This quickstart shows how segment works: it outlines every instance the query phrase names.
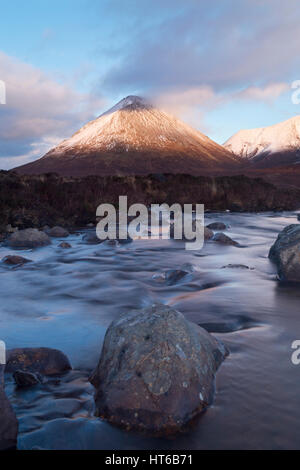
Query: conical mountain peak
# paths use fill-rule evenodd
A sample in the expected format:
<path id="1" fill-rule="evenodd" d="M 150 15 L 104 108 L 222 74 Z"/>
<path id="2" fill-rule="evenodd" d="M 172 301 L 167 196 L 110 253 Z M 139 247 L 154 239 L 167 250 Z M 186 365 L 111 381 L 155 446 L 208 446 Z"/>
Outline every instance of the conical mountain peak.
<path id="1" fill-rule="evenodd" d="M 149 109 L 153 108 L 153 107 L 150 102 L 149 102 L 144 98 L 137 96 L 133 95 L 129 95 L 121 100 L 115 105 L 111 108 L 102 114 L 102 116 L 113 113 L 119 111 L 126 110 L 130 111 L 131 110 L 138 110 Z"/>
<path id="2" fill-rule="evenodd" d="M 106 175 L 125 174 L 174 173 L 189 173 L 193 174 L 218 171 L 225 166 L 235 164 L 236 159 L 232 154 L 200 132 L 190 127 L 173 116 L 153 106 L 146 100 L 138 96 L 129 95 L 96 119 L 85 125 L 71 137 L 65 140 L 37 161 L 18 168 L 18 172 L 30 174 L 44 173 L 53 171 L 66 176 L 80 176 L 96 174 Z"/>

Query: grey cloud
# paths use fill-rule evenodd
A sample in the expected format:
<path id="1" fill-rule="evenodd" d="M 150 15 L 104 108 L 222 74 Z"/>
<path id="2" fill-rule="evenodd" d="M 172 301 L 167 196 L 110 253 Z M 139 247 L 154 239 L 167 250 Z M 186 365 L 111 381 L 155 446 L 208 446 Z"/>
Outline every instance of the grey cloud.
<path id="1" fill-rule="evenodd" d="M 300 63 L 299 49 L 300 35 L 299 25 L 300 5 L 296 0 L 284 3 L 280 0 L 225 0 L 218 2 L 203 0 L 199 2 L 174 2 L 172 13 L 157 24 L 150 24 L 141 17 L 141 24 L 132 35 L 132 41 L 126 52 L 122 52 L 119 58 L 119 64 L 109 70 L 102 85 L 108 90 L 124 90 L 125 94 L 131 88 L 157 92 L 173 88 L 184 89 L 206 85 L 211 86 L 218 91 L 249 85 L 263 85 L 269 82 L 283 81 L 291 77 L 293 73 L 297 73 Z M 160 8 L 155 1 L 152 9 Z"/>

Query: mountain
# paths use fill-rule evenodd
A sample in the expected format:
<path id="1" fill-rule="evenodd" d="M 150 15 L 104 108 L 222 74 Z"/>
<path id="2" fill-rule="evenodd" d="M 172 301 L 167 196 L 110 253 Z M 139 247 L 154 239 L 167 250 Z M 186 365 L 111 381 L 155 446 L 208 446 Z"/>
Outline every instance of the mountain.
<path id="1" fill-rule="evenodd" d="M 174 117 L 158 109 L 140 97 L 134 96 L 128 96 L 98 118 L 84 126 L 70 138 L 65 140 L 39 160 L 14 169 L 21 174 L 37 174 L 55 172 L 63 176 L 114 175 L 161 173 L 185 173 L 196 174 L 207 173 L 214 174 L 222 173 L 236 164 L 236 157 L 230 152 L 219 145 L 200 132 L 193 129 Z"/>
<path id="2" fill-rule="evenodd" d="M 269 127 L 246 130 L 241 130 L 224 143 L 224 147 L 229 151 L 238 156 L 243 163 L 252 165 L 251 167 L 271 169 L 275 167 L 296 165 L 300 164 L 300 116 L 296 116 L 288 120 Z"/>

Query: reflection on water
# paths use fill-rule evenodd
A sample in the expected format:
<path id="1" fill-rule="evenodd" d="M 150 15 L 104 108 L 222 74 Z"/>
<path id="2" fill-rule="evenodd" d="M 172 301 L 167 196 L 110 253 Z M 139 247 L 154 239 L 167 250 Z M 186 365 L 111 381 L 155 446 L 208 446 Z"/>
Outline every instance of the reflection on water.
<path id="1" fill-rule="evenodd" d="M 276 270 L 267 257 L 269 248 L 280 230 L 290 223 L 296 223 L 295 214 L 210 214 L 207 221 L 221 220 L 230 225 L 229 235 L 244 247 L 223 246 L 209 241 L 200 252 L 185 251 L 183 242 L 163 240 L 137 240 L 130 244 L 115 247 L 105 243 L 98 245 L 87 245 L 82 242 L 82 234 L 74 234 L 67 240 L 73 245 L 71 250 L 58 249 L 59 240 L 53 240 L 52 246 L 33 251 L 25 250 L 19 253 L 35 261 L 18 269 L 0 265 L 0 336 L 10 347 L 52 347 L 60 349 L 68 355 L 75 369 L 58 381 L 23 391 L 16 390 L 9 375 L 7 378 L 7 392 L 17 413 L 20 424 L 19 447 L 24 449 L 39 448 L 62 449 L 232 449 L 273 449 L 300 448 L 300 368 L 291 364 L 291 342 L 300 338 L 299 288 L 292 286 L 280 286 L 276 280 Z M 87 381 L 90 372 L 98 361 L 106 328 L 112 320 L 128 310 L 147 306 L 155 302 L 170 304 L 181 311 L 192 321 L 214 333 L 226 343 L 232 353 L 218 372 L 216 401 L 187 434 L 168 440 L 148 438 L 116 429 L 94 417 L 93 388 Z M 159 274 L 171 269 L 183 269 L 188 273 L 175 283 L 163 282 Z M 255 269 L 223 267 L 230 264 L 245 265 Z M 5 247 L 0 247 L 0 257 L 13 252 Z"/>

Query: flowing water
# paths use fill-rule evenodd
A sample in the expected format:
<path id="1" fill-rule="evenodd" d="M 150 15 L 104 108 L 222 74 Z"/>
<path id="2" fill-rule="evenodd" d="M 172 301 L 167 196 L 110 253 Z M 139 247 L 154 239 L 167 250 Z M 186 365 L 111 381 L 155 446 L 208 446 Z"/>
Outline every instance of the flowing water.
<path id="1" fill-rule="evenodd" d="M 19 418 L 20 430 L 18 445 L 20 449 L 281 449 L 300 448 L 300 368 L 291 363 L 291 343 L 300 337 L 299 287 L 279 284 L 276 278 L 276 268 L 268 259 L 268 251 L 280 230 L 290 223 L 297 223 L 295 213 L 233 214 L 208 214 L 206 222 L 221 220 L 230 225 L 229 235 L 240 243 L 242 247 L 224 246 L 209 241 L 201 251 L 185 251 L 183 242 L 167 240 L 137 240 L 130 244 L 115 247 L 108 244 L 88 245 L 82 242 L 82 233 L 72 234 L 68 239 L 73 248 L 65 251 L 58 247 L 60 240 L 54 239 L 51 247 L 17 252 L 35 262 L 16 268 L 0 265 L 0 338 L 6 342 L 8 348 L 21 347 L 50 347 L 60 349 L 67 354 L 73 364 L 73 371 L 60 378 L 60 382 L 53 382 L 24 390 L 15 389 L 11 376 L 6 375 L 7 393 Z M 230 354 L 217 373 L 215 402 L 186 434 L 170 439 L 155 439 L 119 430 L 94 417 L 93 390 L 87 379 L 99 358 L 106 329 L 111 321 L 129 310 L 145 307 L 156 302 L 168 304 L 183 312 L 188 319 L 203 326 L 222 340 L 230 350 Z M 157 275 L 169 269 L 183 269 L 190 273 L 174 284 L 166 283 Z M 243 264 L 252 269 L 225 267 L 229 264 Z M 0 257 L 13 252 L 7 248 L 0 247 Z"/>

